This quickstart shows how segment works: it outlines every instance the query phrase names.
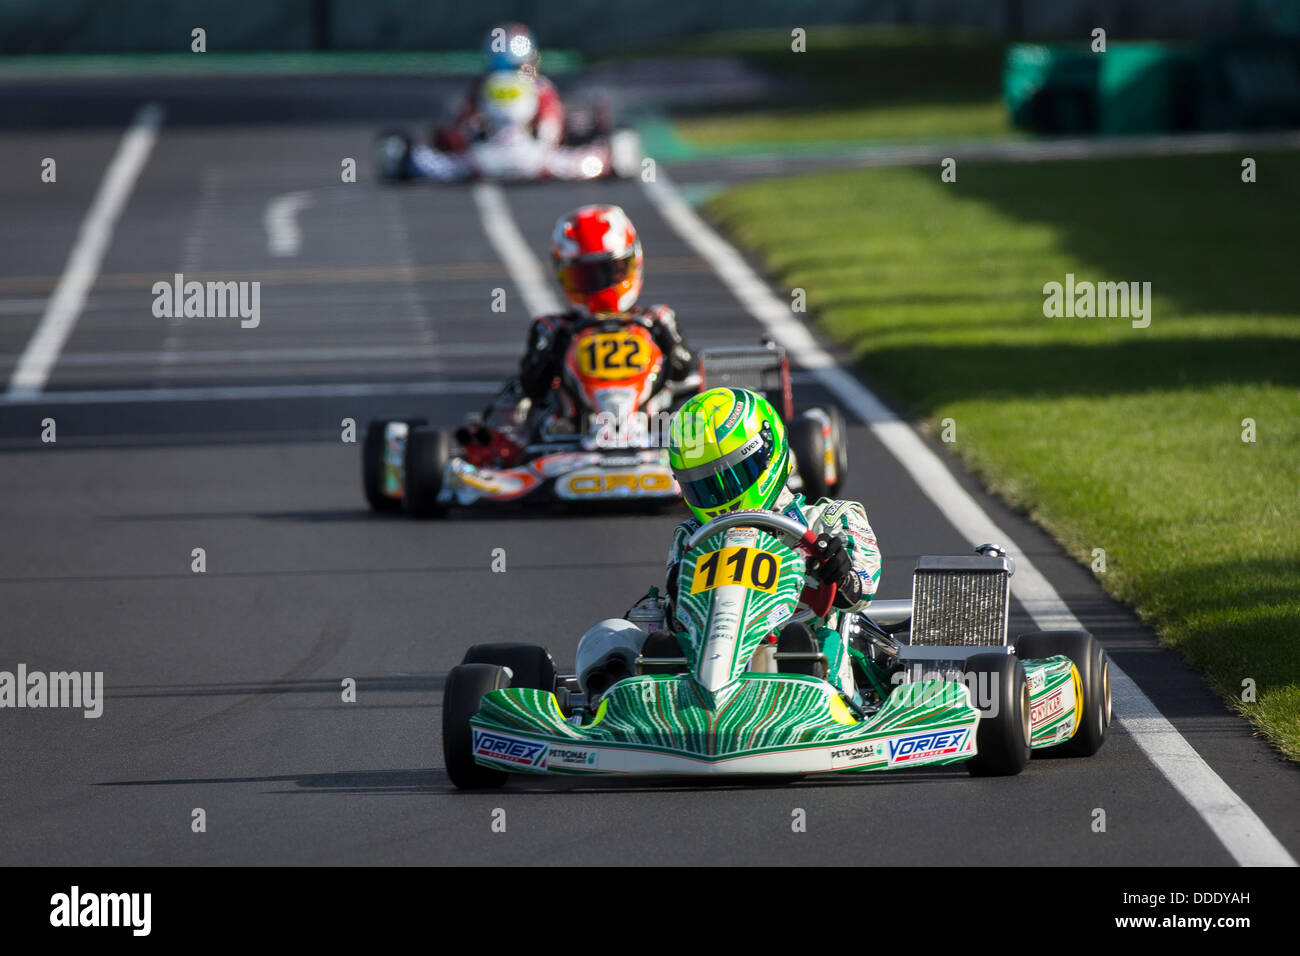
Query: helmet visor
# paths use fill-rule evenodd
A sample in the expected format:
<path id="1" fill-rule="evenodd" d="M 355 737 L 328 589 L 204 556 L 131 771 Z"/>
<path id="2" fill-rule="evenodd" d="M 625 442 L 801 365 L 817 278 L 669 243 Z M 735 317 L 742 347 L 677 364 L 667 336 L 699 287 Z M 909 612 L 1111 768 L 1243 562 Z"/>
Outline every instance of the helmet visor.
<path id="1" fill-rule="evenodd" d="M 635 258 L 631 252 L 622 258 L 605 258 L 575 261 L 564 265 L 559 271 L 562 284 L 567 292 L 576 293 L 590 293 L 612 288 L 625 281 L 635 270 Z"/>
<path id="2" fill-rule="evenodd" d="M 701 469 L 692 469 L 677 476 L 685 500 L 690 504 L 703 510 L 719 508 L 738 498 L 754 485 L 768 466 L 771 454 L 771 444 L 765 440 L 751 453 L 735 462 L 727 463 L 726 458 L 715 464 L 716 470 L 706 474 L 693 474 Z"/>

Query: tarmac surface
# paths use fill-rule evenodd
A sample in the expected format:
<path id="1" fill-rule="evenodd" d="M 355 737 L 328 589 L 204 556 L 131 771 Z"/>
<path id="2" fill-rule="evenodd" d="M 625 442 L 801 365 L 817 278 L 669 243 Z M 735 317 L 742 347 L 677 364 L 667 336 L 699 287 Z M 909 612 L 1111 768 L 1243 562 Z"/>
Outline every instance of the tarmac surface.
<path id="1" fill-rule="evenodd" d="M 659 578 L 677 510 L 657 516 L 457 512 L 429 524 L 369 514 L 360 491 L 359 445 L 342 442 L 342 420 L 420 415 L 449 426 L 480 406 L 517 365 L 528 317 L 467 187 L 381 187 L 370 173 L 369 145 L 377 129 L 434 115 L 452 83 L 294 79 L 0 83 L 0 359 L 7 380 L 39 322 L 126 125 L 142 102 L 162 101 L 168 115 L 115 230 L 94 286 L 41 396 L 0 404 L 0 669 L 103 671 L 106 686 L 102 717 L 55 709 L 0 711 L 0 864 L 881 864 L 1224 865 L 1233 857 L 1117 722 L 1104 748 L 1090 760 L 1037 759 L 1016 779 L 972 779 L 962 766 L 787 784 L 518 780 L 499 792 L 457 793 L 445 775 L 440 743 L 441 683 L 469 644 L 500 639 L 545 643 L 567 669 L 580 633 L 595 620 L 618 615 Z M 950 459 L 959 481 L 1021 546 L 1073 610 L 1201 756 L 1293 855 L 1300 854 L 1300 777 L 1043 532 L 987 495 Z M 619 202 L 641 231 L 647 260 L 644 302 L 673 304 L 691 345 L 756 342 L 761 328 L 632 182 L 505 186 L 510 213 L 541 260 L 556 215 L 585 201 Z M 867 428 L 851 421 L 848 496 L 864 501 L 885 553 L 881 598 L 907 597 L 916 556 L 971 549 Z M 175 275 L 261 282 L 260 324 L 242 329 L 238 318 L 157 319 L 152 286 Z M 300 242 L 291 255 L 270 248 L 266 220 L 273 203 L 293 194 Z M 796 402 L 817 404 L 831 397 L 801 375 Z M 673 171 L 684 192 L 720 173 Z M 57 183 L 39 182 L 42 158 L 57 158 Z M 357 183 L 341 182 L 340 164 L 357 159 Z M 490 311 L 494 289 L 506 289 L 507 312 Z M 357 702 L 343 703 L 341 682 L 356 679 Z M 791 832 L 794 809 L 807 811 L 807 832 Z M 45 418 L 56 420 L 57 442 L 40 441 Z M 193 548 L 205 549 L 206 573 L 191 571 Z M 506 550 L 506 573 L 489 569 L 495 548 Z M 506 810 L 507 832 L 493 832 L 494 809 Z M 206 833 L 191 830 L 195 808 L 205 811 Z M 1016 605 L 1012 633 L 1032 628 Z M 1105 809 L 1106 832 L 1093 831 L 1096 808 Z"/>

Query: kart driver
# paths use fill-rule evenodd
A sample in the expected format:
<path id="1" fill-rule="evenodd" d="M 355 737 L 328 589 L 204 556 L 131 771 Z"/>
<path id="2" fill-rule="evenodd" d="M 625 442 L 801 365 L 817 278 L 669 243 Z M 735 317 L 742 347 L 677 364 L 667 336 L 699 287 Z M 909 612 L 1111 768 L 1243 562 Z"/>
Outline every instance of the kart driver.
<path id="1" fill-rule="evenodd" d="M 878 546 L 862 503 L 824 498 L 812 504 L 787 489 L 786 482 L 794 467 L 782 420 L 766 398 L 746 389 L 716 388 L 690 398 L 672 419 L 669 448 L 670 463 L 693 517 L 677 525 L 667 559 L 668 594 L 674 593 L 674 581 L 687 539 L 706 522 L 721 515 L 742 509 L 775 511 L 794 519 L 818 534 L 815 554 L 809 557 L 808 573 L 822 583 L 837 585 L 834 606 L 842 610 L 861 610 L 872 600 L 882 571 Z"/>
<path id="2" fill-rule="evenodd" d="M 675 595 L 678 570 L 688 540 L 704 523 L 721 515 L 743 509 L 770 510 L 793 518 L 818 534 L 814 554 L 808 558 L 807 574 L 823 584 L 836 584 L 835 607 L 844 611 L 862 610 L 871 602 L 880 580 L 881 562 L 878 545 L 862 503 L 823 498 L 812 504 L 785 487 L 794 465 L 783 422 L 768 400 L 751 391 L 737 388 L 715 388 L 690 398 L 673 417 L 669 441 L 670 464 L 693 516 L 676 526 L 666 562 L 667 595 Z M 675 658 L 682 653 L 675 637 L 671 604 L 660 612 L 652 592 L 631 610 L 627 618 L 644 620 L 636 612 L 647 611 L 661 615 L 648 635 L 629 619 L 604 620 L 584 634 L 578 646 L 577 667 L 584 692 L 595 696 L 617 680 L 631 673 L 638 653 L 647 658 Z M 817 651 L 817 643 L 804 624 L 788 625 L 780 637 L 783 650 Z"/>
<path id="3" fill-rule="evenodd" d="M 489 32 L 484 45 L 485 60 L 484 74 L 474 81 L 452 123 L 435 129 L 432 146 L 436 149 L 448 153 L 463 153 L 473 141 L 489 135 L 488 122 L 480 107 L 480 90 L 485 76 L 504 71 L 525 73 L 534 81 L 538 106 L 530 127 L 534 136 L 544 146 L 555 147 L 561 142 L 566 127 L 562 104 L 553 84 L 538 72 L 539 52 L 531 31 L 523 24 L 505 24 Z"/>
<path id="4" fill-rule="evenodd" d="M 535 318 L 530 326 L 518 378 L 510 382 L 483 414 L 483 425 L 463 427 L 456 436 L 475 464 L 512 464 L 523 446 L 510 435 L 509 423 L 521 421 L 522 399 L 528 399 L 530 420 L 535 424 L 545 420 L 550 431 L 572 430 L 575 409 L 561 387 L 563 361 L 576 324 L 590 318 L 619 318 L 643 324 L 664 356 L 664 369 L 655 389 L 684 380 L 693 372 L 694 359 L 678 331 L 674 309 L 664 305 L 645 307 L 635 305 L 642 288 L 643 251 L 637 232 L 621 207 L 611 205 L 586 205 L 559 217 L 553 232 L 551 254 L 555 273 L 571 307 L 567 311 Z"/>
<path id="5" fill-rule="evenodd" d="M 665 358 L 665 381 L 682 381 L 692 370 L 693 358 L 679 334 L 674 310 L 666 305 L 636 306 L 642 287 L 643 251 L 636 230 L 621 207 L 613 205 L 587 205 L 559 217 L 552 235 L 551 256 L 555 274 L 571 307 L 568 311 L 535 319 L 528 333 L 527 348 L 520 369 L 520 381 L 524 394 L 538 404 L 556 386 L 574 324 L 589 318 L 627 317 L 646 326 Z"/>

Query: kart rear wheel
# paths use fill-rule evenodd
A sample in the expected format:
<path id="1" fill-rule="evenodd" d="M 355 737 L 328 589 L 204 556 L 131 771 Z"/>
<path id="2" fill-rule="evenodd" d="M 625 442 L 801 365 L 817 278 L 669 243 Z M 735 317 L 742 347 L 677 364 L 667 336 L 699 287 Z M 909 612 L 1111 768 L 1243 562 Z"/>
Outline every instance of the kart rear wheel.
<path id="1" fill-rule="evenodd" d="M 803 493 L 808 503 L 812 504 L 822 498 L 830 497 L 830 490 L 826 484 L 825 463 L 826 439 L 821 418 L 805 413 L 796 417 L 788 429 L 788 439 L 798 472 L 803 483 Z"/>
<path id="2" fill-rule="evenodd" d="M 386 430 L 390 420 L 375 419 L 368 424 L 363 442 L 362 457 L 363 486 L 366 499 L 372 510 L 383 513 L 395 513 L 402 511 L 402 499 L 390 497 L 384 493 L 384 455 Z M 409 428 L 426 423 L 423 419 L 405 420 Z"/>
<path id="3" fill-rule="evenodd" d="M 443 701 L 442 743 L 446 771 L 452 782 L 458 789 L 482 789 L 500 787 L 507 781 L 508 773 L 478 765 L 473 758 L 473 737 L 470 719 L 478 713 L 483 696 L 493 690 L 509 688 L 511 684 L 509 673 L 504 667 L 485 663 L 473 663 L 453 666 L 446 679 Z"/>
<path id="4" fill-rule="evenodd" d="M 416 427 L 409 430 L 404 457 L 405 485 L 403 500 L 404 510 L 413 517 L 424 519 L 444 516 L 449 508 L 438 500 L 446 468 L 452 457 L 452 444 L 450 436 L 443 430 L 425 427 Z"/>
<path id="5" fill-rule="evenodd" d="M 847 432 L 843 414 L 837 406 L 832 406 L 827 410 L 831 423 L 831 440 L 835 464 L 836 478 L 828 487 L 830 496 L 838 498 L 848 475 L 848 465 Z"/>
<path id="6" fill-rule="evenodd" d="M 982 712 L 977 728 L 977 755 L 967 762 L 967 769 L 972 776 L 999 776 L 1019 774 L 1027 765 L 1031 756 L 1030 733 L 1030 689 L 1024 669 L 1019 659 L 1013 655 L 993 654 L 976 654 L 967 659 L 964 666 L 973 705 Z"/>
<path id="7" fill-rule="evenodd" d="M 489 664 L 509 668 L 512 673 L 510 686 L 518 688 L 522 687 L 554 692 L 556 687 L 556 670 L 551 654 L 545 647 L 524 643 L 482 643 L 471 646 L 466 652 L 461 664 Z"/>
<path id="8" fill-rule="evenodd" d="M 1019 636 L 1015 642 L 1017 656 L 1022 659 L 1040 659 L 1060 655 L 1068 657 L 1078 671 L 1082 690 L 1082 712 L 1077 729 L 1071 738 L 1053 747 L 1043 748 L 1042 752 L 1067 756 L 1091 756 L 1099 750 L 1107 735 L 1111 721 L 1111 687 L 1108 655 L 1103 646 L 1086 630 L 1074 629 L 1032 632 Z"/>

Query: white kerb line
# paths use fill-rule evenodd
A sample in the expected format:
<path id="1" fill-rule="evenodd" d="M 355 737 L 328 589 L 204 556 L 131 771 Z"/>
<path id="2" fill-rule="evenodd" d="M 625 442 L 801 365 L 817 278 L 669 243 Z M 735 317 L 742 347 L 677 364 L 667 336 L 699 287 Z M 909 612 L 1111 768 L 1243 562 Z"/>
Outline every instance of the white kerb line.
<path id="1" fill-rule="evenodd" d="M 751 269 L 739 252 L 702 220 L 680 196 L 661 168 L 655 181 L 642 183 L 647 196 L 682 239 L 711 265 L 725 285 L 795 361 L 812 371 L 844 404 L 855 411 L 962 536 L 969 541 L 997 541 L 1016 555 L 1017 571 L 1011 582 L 1015 594 L 1040 629 L 1081 628 L 1079 621 L 1045 577 L 960 484 L 946 466 L 906 422 L 898 417 L 815 341 L 809 330 Z M 1116 716 L 1145 755 L 1197 813 L 1240 865 L 1297 865 L 1295 860 L 1252 809 L 1223 781 L 1136 684 L 1112 660 L 1111 669 Z"/>
<path id="2" fill-rule="evenodd" d="M 36 329 L 26 347 L 10 380 L 8 391 L 10 397 L 33 396 L 42 391 L 82 311 L 86 296 L 96 279 L 115 227 L 154 145 L 163 116 L 162 106 L 151 102 L 140 108 L 122 139 L 80 229 L 66 265 Z"/>
<path id="3" fill-rule="evenodd" d="M 477 183 L 471 190 L 486 234 L 506 268 L 521 297 L 530 317 L 562 311 L 561 303 L 549 284 L 545 271 L 518 228 L 500 187 L 490 183 Z"/>

